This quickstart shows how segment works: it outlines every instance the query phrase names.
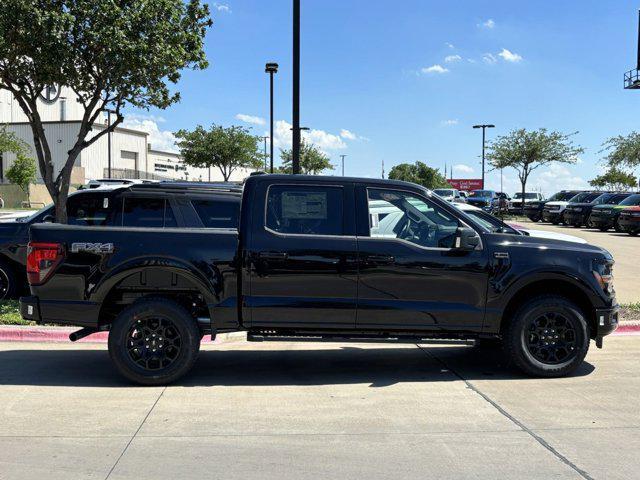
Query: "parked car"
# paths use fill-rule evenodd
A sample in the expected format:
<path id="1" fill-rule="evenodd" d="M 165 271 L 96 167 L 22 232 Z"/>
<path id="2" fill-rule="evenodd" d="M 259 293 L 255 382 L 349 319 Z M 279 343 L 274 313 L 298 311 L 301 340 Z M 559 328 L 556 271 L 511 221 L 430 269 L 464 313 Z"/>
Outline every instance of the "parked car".
<path id="1" fill-rule="evenodd" d="M 579 193 L 567 201 L 551 201 L 546 203 L 543 209 L 543 220 L 556 225 L 560 223 L 565 223 L 565 210 L 569 204 L 578 204 L 587 203 L 593 200 L 603 193 L 601 192 L 586 191 Z"/>
<path id="2" fill-rule="evenodd" d="M 560 201 L 567 201 L 579 193 L 581 191 L 568 191 L 564 190 L 553 195 L 548 200 L 525 202 L 524 213 L 531 221 L 536 222 L 542 220 L 544 206 L 549 202 Z"/>
<path id="3" fill-rule="evenodd" d="M 616 205 L 631 195 L 630 193 L 604 193 L 590 201 L 576 202 L 571 202 L 566 208 L 564 214 L 564 220 L 567 225 L 571 225 L 577 228 L 586 225 L 589 227 L 589 219 L 593 208 L 597 205 Z"/>
<path id="4" fill-rule="evenodd" d="M 621 211 L 619 216 L 618 223 L 622 231 L 627 232 L 629 235 L 636 236 L 640 233 L 640 206 L 632 206 L 625 209 Z"/>
<path id="5" fill-rule="evenodd" d="M 397 181 L 314 176 L 261 175 L 249 178 L 242 193 L 239 229 L 172 229 L 153 227 L 99 228 L 75 225 L 40 224 L 32 226 L 28 261 L 31 296 L 21 298 L 21 312 L 24 319 L 82 326 L 70 338 L 77 339 L 100 330 L 109 330 L 109 355 L 119 372 L 132 381 L 147 385 L 166 384 L 183 376 L 195 363 L 202 335 L 245 330 L 249 341 L 325 340 L 427 343 L 431 339 L 500 339 L 513 363 L 532 376 L 555 377 L 571 373 L 582 364 L 592 338 L 600 348 L 604 337 L 617 328 L 618 308 L 611 282 L 613 258 L 605 249 L 591 245 L 495 232 L 419 185 Z M 370 202 L 384 202 L 402 217 L 392 235 L 380 235 L 371 227 Z"/>
<path id="6" fill-rule="evenodd" d="M 565 241 L 577 243 L 587 243 L 587 241 L 579 237 L 560 233 L 543 230 L 531 229 L 521 225 L 511 222 L 505 222 L 491 214 L 471 205 L 462 204 L 456 206 L 467 214 L 473 217 L 487 228 L 495 232 L 517 234 L 541 238 L 545 238 Z"/>
<path id="7" fill-rule="evenodd" d="M 523 207 L 523 196 L 522 192 L 516 192 L 513 196 L 508 205 L 508 211 L 510 214 L 521 215 L 524 213 Z M 544 201 L 544 197 L 542 193 L 538 192 L 525 192 L 524 197 L 524 203 L 525 207 L 528 203 L 535 202 L 539 202 Z"/>
<path id="8" fill-rule="evenodd" d="M 70 195 L 67 203 L 68 223 L 72 225 L 97 226 L 103 227 L 114 226 L 209 228 L 215 227 L 234 228 L 237 224 L 241 189 L 234 185 L 227 187 L 217 184 L 169 182 L 143 183 L 132 183 L 97 186 L 75 192 Z M 29 290 L 26 275 L 27 248 L 29 229 L 34 224 L 54 221 L 54 207 L 50 205 L 38 211 L 21 217 L 0 219 L 0 299 L 13 298 Z"/>
<path id="9" fill-rule="evenodd" d="M 466 197 L 462 195 L 460 191 L 456 189 L 436 189 L 432 192 L 438 195 L 445 200 L 454 203 L 466 203 Z"/>
<path id="10" fill-rule="evenodd" d="M 618 204 L 604 204 L 593 207 L 592 212 L 589 218 L 589 222 L 592 227 L 604 232 L 612 228 L 617 232 L 623 232 L 622 228 L 619 222 L 620 213 L 627 208 L 640 205 L 640 194 L 632 194 L 623 200 Z"/>
<path id="11" fill-rule="evenodd" d="M 496 191 L 490 190 L 473 190 L 470 194 L 466 202 L 482 209 L 487 212 L 494 213 L 499 211 L 500 200 L 498 195 Z"/>

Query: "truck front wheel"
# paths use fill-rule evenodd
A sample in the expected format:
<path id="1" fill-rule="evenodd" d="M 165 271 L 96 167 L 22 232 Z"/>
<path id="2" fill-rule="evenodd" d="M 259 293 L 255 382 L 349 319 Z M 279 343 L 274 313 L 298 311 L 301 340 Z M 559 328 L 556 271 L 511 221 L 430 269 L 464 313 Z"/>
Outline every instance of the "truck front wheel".
<path id="1" fill-rule="evenodd" d="M 201 336 L 195 321 L 184 308 L 175 302 L 164 298 L 146 298 L 138 301 L 121 312 L 115 320 L 109 332 L 108 347 L 110 356 L 118 371 L 130 381 L 143 385 L 162 385 L 170 383 L 181 377 L 191 369 L 197 357 L 199 351 Z"/>
<path id="2" fill-rule="evenodd" d="M 534 298 L 523 305 L 516 313 L 506 331 L 504 341 L 505 350 L 510 360 L 525 373 L 535 376 L 546 377 L 558 377 L 570 374 L 582 364 L 589 347 L 589 338 L 587 322 L 582 311 L 573 303 L 564 297 L 552 295 L 547 295 Z"/>

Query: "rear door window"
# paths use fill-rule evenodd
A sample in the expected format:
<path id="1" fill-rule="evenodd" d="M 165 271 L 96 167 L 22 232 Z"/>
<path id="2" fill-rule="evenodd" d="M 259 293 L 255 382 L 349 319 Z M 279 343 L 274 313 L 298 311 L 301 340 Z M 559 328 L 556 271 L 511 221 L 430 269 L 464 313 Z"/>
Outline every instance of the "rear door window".
<path id="1" fill-rule="evenodd" d="M 92 226 L 103 226 L 112 224 L 112 208 L 110 195 L 101 194 L 77 194 L 72 196 L 68 200 L 67 205 L 68 223 L 73 225 Z"/>
<path id="2" fill-rule="evenodd" d="M 192 204 L 205 228 L 237 228 L 239 215 L 239 202 L 234 202 L 221 200 L 205 199 L 193 199 Z"/>
<path id="3" fill-rule="evenodd" d="M 165 227 L 176 227 L 177 223 L 175 215 L 169 201 L 163 198 L 155 198 L 132 196 L 124 197 L 124 202 L 122 212 L 122 225 L 132 227 L 160 228 Z"/>

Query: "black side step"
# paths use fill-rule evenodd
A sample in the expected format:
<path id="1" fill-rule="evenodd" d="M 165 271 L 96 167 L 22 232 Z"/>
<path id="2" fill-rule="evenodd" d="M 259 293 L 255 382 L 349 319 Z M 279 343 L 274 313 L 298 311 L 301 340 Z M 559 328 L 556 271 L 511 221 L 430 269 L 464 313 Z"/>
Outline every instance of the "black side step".
<path id="1" fill-rule="evenodd" d="M 476 339 L 451 339 L 416 336 L 368 336 L 346 335 L 333 334 L 311 335 L 267 335 L 249 332 L 247 335 L 247 341 L 252 342 L 325 342 L 348 343 L 383 343 L 406 344 L 445 344 L 468 345 L 475 345 Z"/>

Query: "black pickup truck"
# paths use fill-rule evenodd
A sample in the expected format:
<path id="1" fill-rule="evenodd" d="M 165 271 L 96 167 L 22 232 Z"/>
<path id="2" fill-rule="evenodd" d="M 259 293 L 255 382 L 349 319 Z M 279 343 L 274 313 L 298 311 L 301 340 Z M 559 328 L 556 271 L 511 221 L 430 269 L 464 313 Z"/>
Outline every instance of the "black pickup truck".
<path id="1" fill-rule="evenodd" d="M 27 268 L 32 295 L 21 299 L 21 313 L 25 319 L 81 326 L 71 340 L 102 330 L 109 330 L 109 353 L 117 369 L 128 379 L 143 384 L 164 384 L 175 380 L 192 368 L 203 335 L 246 330 L 248 341 L 305 340 L 417 342 L 476 339 L 500 340 L 513 363 L 529 374 L 551 377 L 569 374 L 582 363 L 592 338 L 601 348 L 603 337 L 616 329 L 618 308 L 611 282 L 613 259 L 608 252 L 598 247 L 494 231 L 418 185 L 396 181 L 333 177 L 266 175 L 249 177 L 242 192 L 239 229 L 111 228 L 49 224 L 32 226 Z M 388 215 L 399 216 L 390 232 L 380 227 Z"/>

